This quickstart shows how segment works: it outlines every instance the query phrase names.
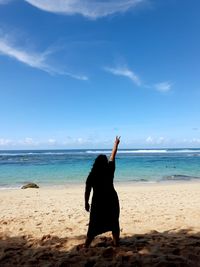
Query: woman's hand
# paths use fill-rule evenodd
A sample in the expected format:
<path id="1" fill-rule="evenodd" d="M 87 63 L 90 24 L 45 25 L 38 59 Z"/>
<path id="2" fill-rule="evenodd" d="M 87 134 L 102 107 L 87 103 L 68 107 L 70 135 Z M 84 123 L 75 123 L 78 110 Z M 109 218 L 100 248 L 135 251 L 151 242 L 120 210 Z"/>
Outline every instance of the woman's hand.
<path id="1" fill-rule="evenodd" d="M 88 213 L 90 210 L 90 206 L 88 202 L 86 203 L 85 204 L 85 209 Z"/>
<path id="2" fill-rule="evenodd" d="M 110 161 L 114 161 L 115 160 L 115 156 L 117 152 L 118 146 L 120 142 L 120 136 L 116 136 L 115 143 L 114 144 L 110 158 Z"/>
<path id="3" fill-rule="evenodd" d="M 115 142 L 117 145 L 121 142 L 120 141 L 121 136 L 116 136 Z"/>

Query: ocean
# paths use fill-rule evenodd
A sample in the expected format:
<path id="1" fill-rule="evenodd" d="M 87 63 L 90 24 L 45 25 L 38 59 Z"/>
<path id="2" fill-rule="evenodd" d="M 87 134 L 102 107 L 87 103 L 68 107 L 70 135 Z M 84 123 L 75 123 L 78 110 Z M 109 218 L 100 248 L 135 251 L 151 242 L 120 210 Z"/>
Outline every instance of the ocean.
<path id="1" fill-rule="evenodd" d="M 70 183 L 84 183 L 96 157 L 99 154 L 105 154 L 109 157 L 111 150 L 107 149 L 101 150 L 96 150 L 82 149 L 80 150 L 38 150 L 0 151 L 0 189 L 19 188 L 28 182 L 32 182 L 37 183 L 40 187 L 59 186 L 64 186 Z M 169 181 L 183 181 L 200 180 L 200 149 L 122 149 L 117 152 L 116 163 L 115 182 L 155 183 Z"/>

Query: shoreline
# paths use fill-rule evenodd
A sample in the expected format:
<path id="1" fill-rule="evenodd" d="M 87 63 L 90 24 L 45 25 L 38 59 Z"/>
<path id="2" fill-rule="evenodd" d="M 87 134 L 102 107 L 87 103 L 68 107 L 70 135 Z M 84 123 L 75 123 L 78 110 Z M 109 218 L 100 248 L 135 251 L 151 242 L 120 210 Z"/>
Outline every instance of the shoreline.
<path id="1" fill-rule="evenodd" d="M 195 184 L 199 185 L 200 183 L 200 179 L 192 179 L 190 180 L 171 180 L 151 181 L 114 181 L 114 186 L 118 187 L 135 186 L 143 187 L 154 186 L 158 186 L 177 185 L 181 185 L 179 186 L 186 184 L 186 185 Z M 34 182 L 35 183 L 39 186 L 39 189 L 67 189 L 70 187 L 83 187 L 85 186 L 85 182 L 82 182 L 78 181 L 76 182 L 72 181 L 74 182 L 69 181 L 71 182 L 66 182 L 62 184 L 45 184 Z M 20 190 L 22 186 L 26 184 L 25 182 L 24 184 L 22 184 L 18 187 L 10 186 L 12 187 L 6 186 L 5 188 L 0 186 L 0 191 L 7 191 Z"/>

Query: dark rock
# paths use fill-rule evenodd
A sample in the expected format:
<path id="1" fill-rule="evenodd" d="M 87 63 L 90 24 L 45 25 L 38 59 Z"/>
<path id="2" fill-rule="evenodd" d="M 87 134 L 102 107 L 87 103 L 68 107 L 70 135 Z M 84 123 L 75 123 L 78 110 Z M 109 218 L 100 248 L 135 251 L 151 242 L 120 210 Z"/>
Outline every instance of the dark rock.
<path id="1" fill-rule="evenodd" d="M 39 188 L 39 186 L 37 184 L 33 183 L 29 183 L 21 187 L 21 189 L 34 188 Z"/>

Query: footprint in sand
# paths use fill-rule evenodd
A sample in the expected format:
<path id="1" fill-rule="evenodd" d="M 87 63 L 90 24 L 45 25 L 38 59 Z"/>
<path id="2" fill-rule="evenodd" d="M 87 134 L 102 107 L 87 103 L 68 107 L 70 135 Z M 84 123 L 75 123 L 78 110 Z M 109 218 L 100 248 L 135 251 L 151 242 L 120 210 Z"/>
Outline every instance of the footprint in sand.
<path id="1" fill-rule="evenodd" d="M 72 231 L 74 229 L 67 227 L 65 229 L 69 231 Z"/>

